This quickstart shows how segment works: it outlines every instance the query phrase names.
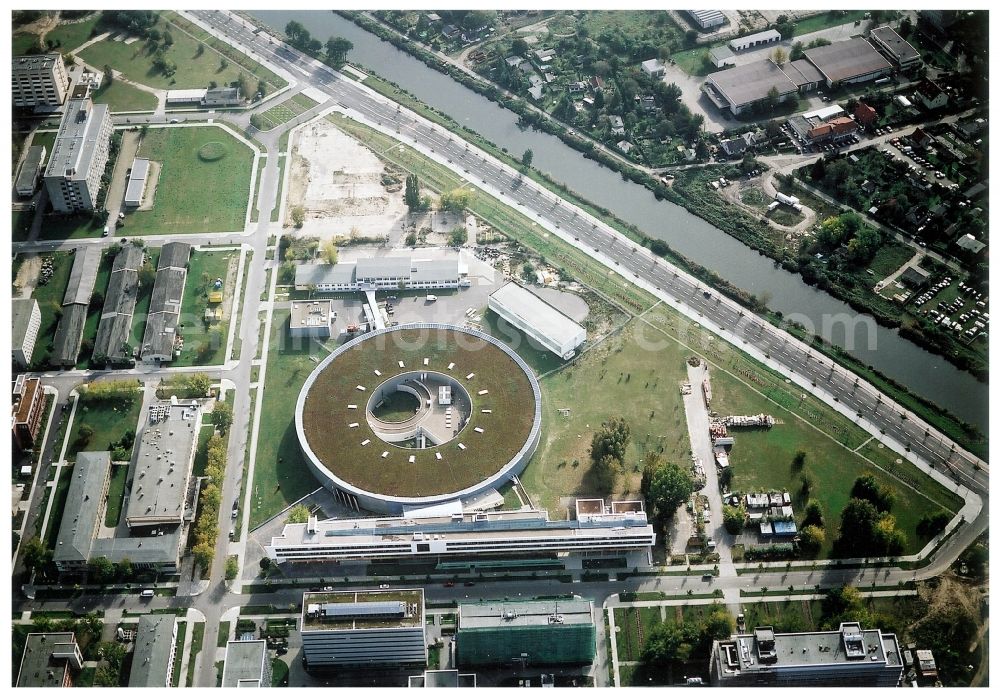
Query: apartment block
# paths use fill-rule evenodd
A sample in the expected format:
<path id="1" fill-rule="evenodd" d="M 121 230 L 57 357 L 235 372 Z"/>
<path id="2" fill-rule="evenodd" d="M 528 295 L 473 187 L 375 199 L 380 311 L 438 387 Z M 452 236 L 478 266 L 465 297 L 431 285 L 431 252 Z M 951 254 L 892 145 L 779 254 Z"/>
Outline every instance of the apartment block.
<path id="1" fill-rule="evenodd" d="M 69 89 L 69 77 L 62 56 L 56 52 L 52 54 L 17 56 L 13 57 L 12 66 L 12 99 L 14 108 L 51 108 L 60 106 L 65 102 Z"/>
<path id="2" fill-rule="evenodd" d="M 97 206 L 97 200 L 103 174 L 110 155 L 110 146 L 113 126 L 108 106 L 104 104 L 94 104 L 84 90 L 84 97 L 69 99 L 62 119 L 44 177 L 45 185 L 54 210 L 63 213 L 94 210 Z"/>

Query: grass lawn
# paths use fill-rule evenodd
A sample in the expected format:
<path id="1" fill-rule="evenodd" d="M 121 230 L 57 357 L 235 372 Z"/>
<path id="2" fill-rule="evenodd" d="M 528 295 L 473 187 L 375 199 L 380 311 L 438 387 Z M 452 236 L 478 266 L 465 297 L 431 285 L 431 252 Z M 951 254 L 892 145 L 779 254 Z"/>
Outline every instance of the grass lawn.
<path id="1" fill-rule="evenodd" d="M 105 515 L 105 525 L 109 527 L 116 527 L 120 519 L 123 504 L 128 466 L 121 463 L 121 465 L 112 465 L 112 473 L 107 498 L 107 505 Z"/>
<path id="2" fill-rule="evenodd" d="M 689 75 L 696 76 L 705 76 L 718 70 L 711 62 L 707 62 L 703 59 L 716 44 L 712 44 L 688 49 L 671 54 L 670 58 L 675 62 L 676 66 Z"/>
<path id="3" fill-rule="evenodd" d="M 198 435 L 198 441 L 195 454 L 193 468 L 193 477 L 204 476 L 207 468 L 207 450 L 208 442 L 214 433 L 214 426 L 203 426 Z"/>
<path id="4" fill-rule="evenodd" d="M 275 196 L 275 201 L 270 218 L 271 222 L 278 222 L 281 210 L 285 167 L 288 160 L 288 156 L 281 156 L 278 161 L 277 190 Z"/>
<path id="5" fill-rule="evenodd" d="M 90 214 L 76 215 L 61 215 L 50 213 L 43 218 L 39 234 L 39 240 L 56 240 L 90 238 L 102 237 L 103 232 L 104 220 L 96 220 Z"/>
<path id="6" fill-rule="evenodd" d="M 258 160 L 253 197 L 253 201 L 251 213 L 251 222 L 256 222 L 259 220 L 258 201 L 261 184 L 261 180 L 262 172 L 267 163 L 267 159 L 266 155 L 262 155 Z"/>
<path id="7" fill-rule="evenodd" d="M 297 348 L 288 335 L 289 309 L 276 309 L 273 318 L 261 411 L 260 428 L 255 466 L 250 522 L 251 530 L 288 505 L 320 486 L 313 477 L 301 455 L 294 425 L 294 413 L 291 409 L 296 403 L 300 389 L 316 365 L 309 357 L 325 358 L 329 353 L 313 339 Z"/>
<path id="8" fill-rule="evenodd" d="M 186 687 L 193 687 L 195 666 L 195 661 L 203 646 L 205 622 L 195 622 L 193 626 L 192 635 L 192 641 L 191 645 L 186 678 Z"/>
<path id="9" fill-rule="evenodd" d="M 140 111 L 151 111 L 155 110 L 157 103 L 156 97 L 152 94 L 120 81 L 113 81 L 110 85 L 103 86 L 92 96 L 95 102 L 109 104 L 112 112 Z"/>
<path id="10" fill-rule="evenodd" d="M 55 546 L 72 478 L 73 468 L 69 465 L 65 465 L 61 468 L 59 479 L 50 495 L 52 506 L 44 535 L 42 539 L 48 549 L 53 549 Z"/>
<path id="11" fill-rule="evenodd" d="M 73 460 L 78 451 L 108 450 L 108 445 L 118 443 L 128 430 L 136 431 L 141 407 L 141 395 L 137 390 L 136 397 L 130 406 L 122 407 L 118 401 L 86 401 L 80 398 L 73 424 L 70 428 L 70 443 L 67 450 L 67 460 Z M 87 444 L 82 446 L 76 443 L 78 428 L 85 423 L 93 429 L 93 433 Z"/>
<path id="12" fill-rule="evenodd" d="M 272 674 L 271 687 L 284 687 L 288 685 L 289 670 L 287 664 L 281 658 L 272 658 Z"/>
<path id="13" fill-rule="evenodd" d="M 11 47 L 13 56 L 24 55 L 32 48 L 39 46 L 39 38 L 37 34 L 29 33 L 19 33 L 13 35 Z"/>
<path id="14" fill-rule="evenodd" d="M 914 251 L 910 246 L 890 241 L 883 244 L 878 250 L 875 256 L 869 263 L 867 269 L 871 269 L 876 274 L 873 278 L 873 283 L 891 274 L 897 270 L 913 256 Z"/>
<path id="15" fill-rule="evenodd" d="M 773 626 L 776 632 L 794 632 L 818 630 L 822 615 L 821 600 L 812 600 L 800 601 L 768 601 L 742 604 L 742 609 L 746 617 L 746 629 L 751 630 L 758 626 Z"/>
<path id="16" fill-rule="evenodd" d="M 45 35 L 46 42 L 59 42 L 59 51 L 65 54 L 73 51 L 91 38 L 91 34 L 100 16 L 96 15 L 81 22 L 61 23 Z M 96 64 L 99 68 L 103 68 L 104 63 Z"/>
<path id="17" fill-rule="evenodd" d="M 300 93 L 272 107 L 259 115 L 263 121 L 262 130 L 267 131 L 273 129 L 289 121 L 295 117 L 313 107 L 319 103 Z"/>
<path id="18" fill-rule="evenodd" d="M 35 211 L 31 210 L 12 210 L 12 240 L 16 242 L 27 240 L 35 215 Z"/>
<path id="19" fill-rule="evenodd" d="M 225 647 L 229 640 L 230 622 L 226 621 L 221 621 L 219 625 L 217 641 L 217 647 Z"/>
<path id="20" fill-rule="evenodd" d="M 129 235 L 229 231 L 243 231 L 248 203 L 253 151 L 221 128 L 209 126 L 196 127 L 150 129 L 143 139 L 139 155 L 162 164 L 156 185 L 153 209 L 130 214 Z M 213 158 L 220 150 L 224 152 L 221 158 L 209 161 L 204 157 Z M 207 144 L 221 144 L 221 149 L 213 146 L 200 150 Z"/>
<path id="21" fill-rule="evenodd" d="M 638 607 L 634 608 L 615 608 L 615 620 L 619 629 L 616 633 L 616 641 L 619 661 L 638 661 L 640 657 L 643 643 L 653 629 L 663 621 L 662 614 L 663 607 Z"/>
<path id="22" fill-rule="evenodd" d="M 229 319 L 210 325 L 205 323 L 204 314 L 208 306 L 208 294 L 213 288 L 214 281 L 219 278 L 226 282 L 230 263 L 237 264 L 239 257 L 239 251 L 197 251 L 191 256 L 181 309 L 181 332 L 185 340 L 184 348 L 172 364 L 178 366 L 221 364 L 224 360 L 226 337 Z"/>
<path id="23" fill-rule="evenodd" d="M 140 345 L 143 337 L 145 325 L 151 301 L 152 284 L 144 290 L 140 287 L 133 313 L 132 325 L 129 340 L 129 345 L 134 348 Z M 146 263 L 155 271 L 160 251 L 160 248 L 146 248 Z"/>
<path id="24" fill-rule="evenodd" d="M 866 12 L 862 10 L 838 11 L 832 10 L 825 13 L 815 15 L 798 21 L 794 23 L 793 36 L 799 36 L 863 19 Z"/>
<path id="25" fill-rule="evenodd" d="M 184 647 L 186 635 L 187 621 L 178 621 L 177 627 L 174 664 L 170 687 L 179 687 L 181 663 L 181 657 Z"/>
<path id="26" fill-rule="evenodd" d="M 50 255 L 53 265 L 53 273 L 47 284 L 35 288 L 31 296 L 40 304 L 41 322 L 38 333 L 38 341 L 35 346 L 32 357 L 33 363 L 46 364 L 51 350 L 51 342 L 55 335 L 64 295 L 66 290 L 74 258 L 68 252 L 55 252 Z"/>
<path id="27" fill-rule="evenodd" d="M 42 145 L 46 147 L 47 156 L 51 153 L 57 133 L 57 131 L 48 130 L 50 131 L 36 131 L 32 139 L 32 145 Z"/>

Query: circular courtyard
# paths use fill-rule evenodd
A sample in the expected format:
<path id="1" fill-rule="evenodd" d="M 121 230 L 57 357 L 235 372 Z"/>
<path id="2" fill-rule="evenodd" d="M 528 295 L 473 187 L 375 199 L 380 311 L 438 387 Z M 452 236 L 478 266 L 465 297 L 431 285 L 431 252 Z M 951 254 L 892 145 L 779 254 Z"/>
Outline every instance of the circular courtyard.
<path id="1" fill-rule="evenodd" d="M 525 467 L 539 441 L 541 413 L 540 389 L 531 370 L 515 352 L 485 333 L 443 324 L 415 324 L 375 331 L 346 342 L 316 367 L 300 391 L 295 414 L 296 429 L 303 454 L 315 477 L 343 501 L 377 512 L 400 513 L 404 507 L 428 506 L 470 496 L 501 486 Z"/>

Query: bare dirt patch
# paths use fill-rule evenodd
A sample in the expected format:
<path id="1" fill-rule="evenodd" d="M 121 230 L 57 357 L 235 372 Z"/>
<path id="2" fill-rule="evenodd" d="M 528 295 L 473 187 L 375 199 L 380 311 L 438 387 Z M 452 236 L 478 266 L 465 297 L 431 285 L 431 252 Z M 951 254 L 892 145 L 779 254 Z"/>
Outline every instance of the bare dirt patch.
<path id="1" fill-rule="evenodd" d="M 14 298 L 29 298 L 32 294 L 36 285 L 41 268 L 41 257 L 37 255 L 28 255 L 24 260 L 13 283 L 18 288 L 19 294 Z"/>

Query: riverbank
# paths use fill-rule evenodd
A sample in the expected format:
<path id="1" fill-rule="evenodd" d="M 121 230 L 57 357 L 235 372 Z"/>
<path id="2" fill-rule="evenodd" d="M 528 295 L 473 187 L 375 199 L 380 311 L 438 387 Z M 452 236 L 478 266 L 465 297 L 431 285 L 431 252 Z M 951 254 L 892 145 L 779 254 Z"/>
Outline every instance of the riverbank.
<path id="1" fill-rule="evenodd" d="M 768 225 L 732 207 L 703 207 L 702 198 L 694 190 L 668 186 L 658 177 L 635 166 L 631 166 L 594 147 L 593 143 L 583 139 L 559 122 L 541 115 L 520 98 L 505 98 L 500 87 L 483 79 L 475 77 L 438 57 L 380 22 L 360 12 L 333 11 L 337 14 L 419 60 L 427 66 L 442 73 L 500 106 L 517 114 L 521 127 L 529 127 L 559 138 L 564 143 L 588 158 L 620 174 L 622 178 L 644 186 L 659 200 L 667 200 L 681 207 L 768 258 L 809 285 L 825 292 L 857 311 L 871 315 L 885 327 L 898 330 L 901 336 L 982 382 L 987 378 L 986 367 L 957 362 L 943 347 L 924 334 L 914 333 L 901 327 L 901 318 L 877 300 L 837 284 L 822 276 L 803 274 L 796 256 L 774 245 Z"/>

